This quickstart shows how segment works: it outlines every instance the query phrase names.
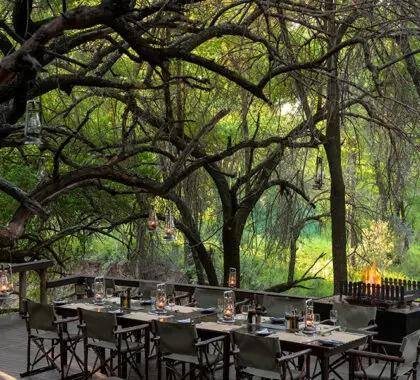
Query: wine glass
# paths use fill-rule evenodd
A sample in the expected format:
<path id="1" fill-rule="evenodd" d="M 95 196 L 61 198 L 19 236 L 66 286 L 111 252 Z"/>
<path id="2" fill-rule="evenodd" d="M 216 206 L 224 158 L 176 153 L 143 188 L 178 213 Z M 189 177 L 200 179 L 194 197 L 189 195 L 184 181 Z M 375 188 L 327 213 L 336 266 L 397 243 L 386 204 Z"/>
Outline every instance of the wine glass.
<path id="1" fill-rule="evenodd" d="M 223 318 L 223 309 L 224 303 L 223 305 L 223 300 L 222 298 L 218 298 L 217 301 L 217 316 L 218 320 L 222 320 Z"/>
<path id="2" fill-rule="evenodd" d="M 173 309 L 176 303 L 175 302 L 175 295 L 171 294 L 172 295 L 168 295 L 167 298 L 168 305 L 170 309 L 171 312 L 173 312 Z"/>
<path id="3" fill-rule="evenodd" d="M 335 309 L 331 309 L 330 312 L 330 318 L 331 322 L 333 322 L 335 328 L 337 320 L 338 316 L 338 311 Z"/>

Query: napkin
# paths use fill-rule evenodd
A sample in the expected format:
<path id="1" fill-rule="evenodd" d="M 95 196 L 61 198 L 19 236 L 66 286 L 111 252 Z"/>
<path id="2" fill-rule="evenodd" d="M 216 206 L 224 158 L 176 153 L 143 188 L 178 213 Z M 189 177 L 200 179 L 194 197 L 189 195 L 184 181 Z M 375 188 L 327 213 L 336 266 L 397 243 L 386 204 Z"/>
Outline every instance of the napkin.
<path id="1" fill-rule="evenodd" d="M 263 328 L 265 329 L 262 329 L 256 332 L 257 335 L 260 335 L 265 336 L 270 334 L 270 333 L 267 328 Z"/>

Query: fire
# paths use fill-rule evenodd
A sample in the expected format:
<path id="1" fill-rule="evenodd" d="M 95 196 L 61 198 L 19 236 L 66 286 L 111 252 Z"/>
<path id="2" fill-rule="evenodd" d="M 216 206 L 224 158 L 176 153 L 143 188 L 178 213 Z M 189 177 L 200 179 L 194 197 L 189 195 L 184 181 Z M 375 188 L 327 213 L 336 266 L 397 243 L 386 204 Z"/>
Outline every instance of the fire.
<path id="1" fill-rule="evenodd" d="M 365 284 L 373 284 L 380 285 L 381 283 L 381 278 L 377 272 L 377 269 L 376 262 L 377 261 L 373 262 L 372 266 L 363 272 L 362 273 L 362 279 Z"/>

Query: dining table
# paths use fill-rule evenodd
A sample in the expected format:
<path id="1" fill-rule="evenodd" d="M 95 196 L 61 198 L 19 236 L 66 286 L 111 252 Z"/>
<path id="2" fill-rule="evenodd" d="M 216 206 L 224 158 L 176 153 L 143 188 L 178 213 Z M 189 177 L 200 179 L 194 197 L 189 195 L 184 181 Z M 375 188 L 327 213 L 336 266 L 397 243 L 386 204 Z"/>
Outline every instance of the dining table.
<path id="1" fill-rule="evenodd" d="M 77 315 L 77 308 L 85 308 L 91 310 L 116 313 L 118 322 L 124 327 L 147 323 L 152 327 L 155 320 L 182 323 L 194 323 L 201 338 L 205 339 L 221 335 L 225 337 L 223 345 L 224 350 L 223 371 L 223 380 L 229 380 L 230 355 L 232 351 L 230 335 L 235 330 L 254 335 L 263 335 L 280 340 L 281 349 L 288 352 L 294 352 L 306 349 L 311 349 L 311 355 L 316 357 L 320 364 L 320 380 L 329 380 L 329 363 L 332 356 L 343 354 L 350 349 L 356 349 L 365 344 L 370 336 L 363 333 L 340 331 L 327 325 L 319 328 L 319 335 L 306 334 L 302 328 L 295 331 L 288 330 L 279 318 L 275 319 L 276 323 L 271 322 L 273 318 L 263 317 L 261 323 L 256 325 L 249 325 L 243 315 L 238 315 L 234 321 L 226 322 L 218 320 L 216 308 L 201 309 L 193 306 L 176 305 L 157 312 L 153 309 L 149 300 L 132 301 L 130 309 L 120 309 L 118 297 L 112 297 L 105 301 L 104 305 L 95 305 L 91 299 L 84 299 L 56 306 L 57 313 L 65 317 Z"/>

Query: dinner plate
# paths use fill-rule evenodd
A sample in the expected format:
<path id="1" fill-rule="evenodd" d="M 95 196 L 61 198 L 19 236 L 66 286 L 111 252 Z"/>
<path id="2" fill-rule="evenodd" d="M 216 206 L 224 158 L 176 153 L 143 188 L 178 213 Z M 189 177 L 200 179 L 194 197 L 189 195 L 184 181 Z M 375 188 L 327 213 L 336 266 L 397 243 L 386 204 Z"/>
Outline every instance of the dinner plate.
<path id="1" fill-rule="evenodd" d="M 270 335 L 270 331 L 269 333 L 268 329 L 263 329 L 258 331 L 257 330 L 256 334 L 262 336 L 266 336 Z"/>
<path id="2" fill-rule="evenodd" d="M 319 339 L 318 342 L 323 345 L 326 346 L 334 346 L 339 344 L 343 342 L 340 342 L 335 340 L 323 339 Z"/>
<path id="3" fill-rule="evenodd" d="M 285 322 L 285 318 L 279 317 L 270 317 L 270 321 L 274 324 L 283 324 Z"/>
<path id="4" fill-rule="evenodd" d="M 210 307 L 208 308 L 199 308 L 198 311 L 202 313 L 212 313 L 216 311 L 216 307 Z"/>

